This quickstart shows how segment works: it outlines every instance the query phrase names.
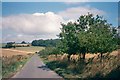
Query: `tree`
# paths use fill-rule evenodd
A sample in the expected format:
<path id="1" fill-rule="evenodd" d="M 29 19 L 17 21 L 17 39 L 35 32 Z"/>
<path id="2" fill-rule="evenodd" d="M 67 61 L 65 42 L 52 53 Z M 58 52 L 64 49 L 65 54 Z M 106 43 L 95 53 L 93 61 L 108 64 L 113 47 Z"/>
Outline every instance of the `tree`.
<path id="1" fill-rule="evenodd" d="M 24 41 L 22 41 L 21 44 L 26 44 L 26 42 Z"/>
<path id="2" fill-rule="evenodd" d="M 58 44 L 59 39 L 49 39 L 45 40 L 41 39 L 39 40 L 33 40 L 31 44 L 33 45 L 31 46 L 42 46 L 46 47 L 51 46 L 53 47 L 56 46 L 57 42 Z"/>
<path id="3" fill-rule="evenodd" d="M 93 15 L 88 13 L 88 15 L 84 15 L 80 16 L 78 20 L 77 21 L 78 24 L 74 24 L 76 25 L 76 30 L 78 34 L 77 35 L 77 36 L 79 40 L 78 44 L 79 46 L 79 51 L 80 55 L 82 52 L 83 57 L 83 61 L 85 58 L 86 53 L 90 52 L 89 51 L 89 49 L 91 46 L 89 45 L 94 43 L 90 42 L 91 41 L 91 37 L 90 34 L 89 29 L 92 24 L 94 24 L 94 19 Z"/>
<path id="4" fill-rule="evenodd" d="M 15 45 L 12 45 L 16 43 L 14 42 L 9 42 L 6 44 L 6 48 L 10 48 L 14 47 L 15 49 Z"/>
<path id="5" fill-rule="evenodd" d="M 68 61 L 70 61 L 70 57 L 72 54 L 76 54 L 77 52 L 77 46 L 78 48 L 77 41 L 78 41 L 76 33 L 76 28 L 74 24 L 75 23 L 70 22 L 66 24 L 62 24 L 62 28 L 61 31 L 62 31 L 59 36 L 60 36 L 61 41 L 63 46 L 61 46 L 64 52 L 69 54 L 68 57 Z"/>
<path id="6" fill-rule="evenodd" d="M 117 43 L 114 37 L 115 33 L 115 29 L 114 31 L 111 26 L 113 26 L 106 21 L 108 20 L 102 19 L 104 18 L 98 15 L 97 14 L 95 18 L 92 14 L 87 13 L 89 14 L 88 15 L 84 15 L 80 16 L 78 20 L 74 23 L 70 22 L 66 24 L 62 24 L 62 27 L 60 35 L 59 34 L 62 43 L 66 48 L 65 47 L 65 52 L 69 54 L 68 59 L 69 59 L 71 54 L 76 54 L 77 52 L 81 54 L 82 52 L 83 56 L 83 59 L 85 59 L 86 52 L 87 53 L 100 53 L 101 55 L 101 60 L 102 58 L 103 53 L 111 52 L 112 51 L 116 49 L 117 47 Z"/>
<path id="7" fill-rule="evenodd" d="M 60 50 L 56 47 L 57 48 L 53 47 L 52 50 L 53 51 L 49 54 L 54 54 L 56 57 L 57 59 L 57 55 L 60 54 Z"/>
<path id="8" fill-rule="evenodd" d="M 116 44 L 117 46 L 117 43 L 114 37 L 115 31 L 113 30 L 111 30 L 111 24 L 107 23 L 107 21 L 102 18 L 103 17 L 97 15 L 96 18 L 95 16 L 94 18 L 92 14 L 88 14 L 88 15 L 81 16 L 78 20 L 79 24 L 77 26 L 80 31 L 77 33 L 79 33 L 78 38 L 79 38 L 80 52 L 83 53 L 83 59 L 85 59 L 85 53 L 89 52 L 90 53 L 100 53 L 101 55 L 101 60 L 102 58 L 103 53 L 111 52 L 112 51 L 116 49 L 117 48 Z"/>

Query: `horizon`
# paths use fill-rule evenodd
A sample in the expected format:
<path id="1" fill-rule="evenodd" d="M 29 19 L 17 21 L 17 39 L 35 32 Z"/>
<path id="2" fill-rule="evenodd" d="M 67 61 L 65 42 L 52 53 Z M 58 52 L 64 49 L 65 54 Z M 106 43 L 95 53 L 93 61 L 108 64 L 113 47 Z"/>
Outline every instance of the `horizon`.
<path id="1" fill-rule="evenodd" d="M 6 44 L 10 42 L 21 43 L 22 41 L 19 42 L 15 42 L 15 41 L 2 42 L 2 43 L 0 42 L 0 44 L 4 44 L 4 43 Z M 37 39 L 37 40 L 56 40 L 60 38 L 56 38 L 56 39 Z M 32 41 L 29 42 L 27 41 L 25 41 L 26 43 L 32 43 L 32 41 L 34 41 L 33 39 Z M 36 39 L 35 39 L 36 40 Z"/>

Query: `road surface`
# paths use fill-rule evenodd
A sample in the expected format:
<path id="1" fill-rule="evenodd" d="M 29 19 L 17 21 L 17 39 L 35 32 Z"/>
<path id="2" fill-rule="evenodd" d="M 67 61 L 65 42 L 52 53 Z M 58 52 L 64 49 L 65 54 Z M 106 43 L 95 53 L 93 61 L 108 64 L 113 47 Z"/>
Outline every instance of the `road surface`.
<path id="1" fill-rule="evenodd" d="M 53 71 L 46 67 L 44 63 L 42 62 L 37 54 L 33 55 L 30 59 L 29 61 L 28 59 L 28 61 L 21 70 L 17 73 L 16 74 L 16 75 L 12 77 L 15 78 L 60 78 L 61 80 L 61 77 Z"/>

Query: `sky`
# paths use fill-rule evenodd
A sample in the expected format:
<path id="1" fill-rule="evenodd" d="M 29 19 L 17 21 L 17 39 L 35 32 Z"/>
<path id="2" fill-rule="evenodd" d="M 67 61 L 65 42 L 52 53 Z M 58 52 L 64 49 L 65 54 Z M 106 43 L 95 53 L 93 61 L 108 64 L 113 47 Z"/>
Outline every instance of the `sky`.
<path id="1" fill-rule="evenodd" d="M 118 2 L 120 0 L 1 0 L 4 2 L 97 2 L 95 1 L 100 2 Z"/>
<path id="2" fill-rule="evenodd" d="M 62 21 L 62 23 L 66 23 L 70 21 L 74 22 L 75 21 L 79 18 L 79 16 L 87 14 L 89 12 L 95 15 L 97 15 L 97 14 L 102 16 L 110 23 L 115 27 L 118 26 L 118 3 L 116 2 L 18 2 L 3 2 L 2 5 L 2 41 L 5 42 L 15 41 L 16 42 L 22 42 L 23 40 L 29 42 L 36 39 L 51 39 L 59 38 L 55 35 L 57 35 L 60 33 L 60 29 L 62 26 L 60 25 Z"/>

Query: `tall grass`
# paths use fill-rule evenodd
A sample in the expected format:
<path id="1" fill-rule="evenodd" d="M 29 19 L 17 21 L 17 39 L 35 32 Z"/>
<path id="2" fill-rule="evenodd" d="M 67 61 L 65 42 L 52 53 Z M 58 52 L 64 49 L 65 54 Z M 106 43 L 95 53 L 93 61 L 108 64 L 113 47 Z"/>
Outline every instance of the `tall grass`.
<path id="1" fill-rule="evenodd" d="M 17 56 L 7 57 L 3 57 L 2 60 L 2 77 L 5 78 L 9 78 L 15 74 L 13 73 L 16 73 L 19 69 L 23 67 L 23 66 L 26 62 L 28 59 L 28 57 L 20 55 L 15 55 Z M 30 54 L 30 56 L 31 56 L 31 55 Z"/>
<path id="2" fill-rule="evenodd" d="M 118 55 L 105 55 L 103 56 L 103 60 L 102 64 L 101 61 L 99 57 L 97 58 L 98 57 L 91 58 L 87 60 L 86 59 L 84 63 L 82 60 L 80 60 L 77 62 L 73 62 L 71 61 L 69 62 L 65 60 L 58 60 L 54 59 L 51 61 L 48 59 L 50 55 L 49 56 L 47 52 L 46 56 L 44 52 L 44 54 L 45 55 L 39 55 L 44 57 L 42 57 L 43 61 L 45 61 L 47 66 L 51 69 L 53 70 L 61 76 L 67 79 L 70 78 L 80 78 L 84 79 L 83 78 L 87 79 L 96 78 L 94 79 L 101 78 L 119 78 L 120 74 L 119 75 L 120 71 L 120 57 L 119 53 Z M 47 51 L 43 51 L 45 52 L 46 52 Z M 55 56 L 54 58 L 56 58 Z"/>

